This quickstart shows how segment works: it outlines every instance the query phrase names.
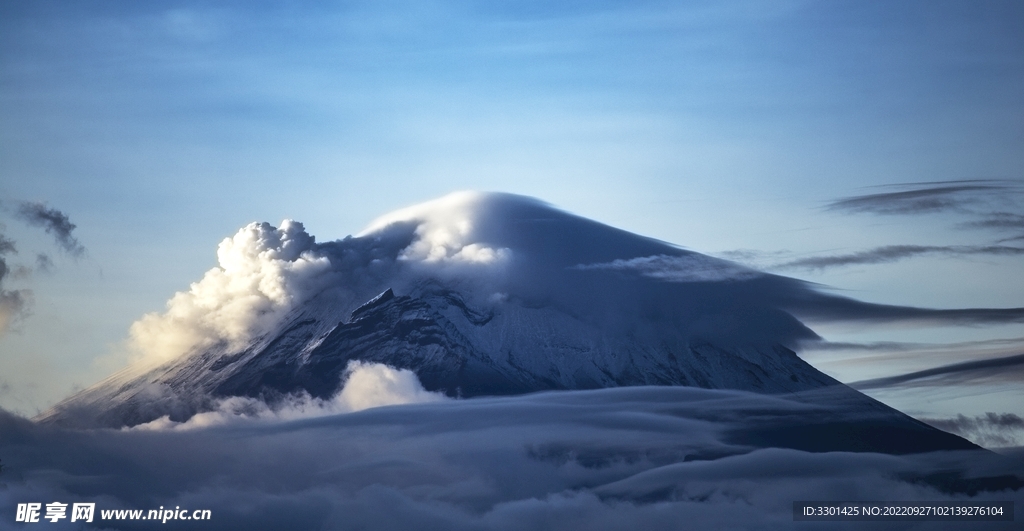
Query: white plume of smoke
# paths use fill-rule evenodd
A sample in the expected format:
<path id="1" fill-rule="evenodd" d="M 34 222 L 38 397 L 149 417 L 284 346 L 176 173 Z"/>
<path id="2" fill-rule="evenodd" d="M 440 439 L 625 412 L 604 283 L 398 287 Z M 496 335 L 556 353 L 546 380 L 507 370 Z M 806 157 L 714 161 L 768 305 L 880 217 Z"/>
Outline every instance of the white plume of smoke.
<path id="1" fill-rule="evenodd" d="M 129 344 L 139 368 L 146 368 L 215 346 L 222 346 L 227 350 L 240 350 L 260 334 L 266 332 L 287 313 L 324 289 L 333 281 L 335 285 L 357 285 L 361 279 L 350 276 L 368 264 L 381 259 L 425 267 L 438 271 L 469 265 L 503 265 L 510 259 L 511 250 L 481 242 L 474 226 L 480 215 L 482 194 L 466 192 L 453 194 L 440 199 L 395 212 L 376 221 L 360 235 L 379 239 L 401 224 L 415 223 L 415 237 L 407 246 L 379 256 L 364 254 L 366 250 L 346 247 L 347 262 L 332 263 L 332 257 L 341 258 L 341 253 L 328 253 L 330 246 L 349 245 L 348 240 L 318 245 L 299 222 L 285 219 L 278 228 L 266 223 L 251 223 L 220 243 L 217 254 L 219 264 L 186 291 L 178 292 L 168 301 L 166 312 L 146 314 L 131 326 Z M 340 282 L 339 275 L 346 275 L 345 282 Z"/>
<path id="2" fill-rule="evenodd" d="M 288 396 L 281 402 L 272 406 L 259 399 L 248 397 L 230 397 L 219 402 L 216 410 L 197 414 L 182 423 L 171 421 L 168 416 L 127 429 L 132 430 L 186 430 L 246 421 L 282 421 L 348 413 L 382 406 L 434 402 L 448 400 L 444 394 L 426 391 L 415 374 L 411 370 L 397 369 L 383 364 L 354 361 L 349 362 L 344 375 L 346 384 L 333 398 L 325 400 L 304 393 Z"/>
<path id="3" fill-rule="evenodd" d="M 217 252 L 219 266 L 208 271 L 201 280 L 192 284 L 188 291 L 178 292 L 168 301 L 165 313 L 148 313 L 131 326 L 129 342 L 138 359 L 146 365 L 164 362 L 197 350 L 219 344 L 235 349 L 242 347 L 256 335 L 277 321 L 286 312 L 319 291 L 331 277 L 332 266 L 328 257 L 318 252 L 314 237 L 308 234 L 301 223 L 286 219 L 278 229 L 267 223 L 251 223 L 220 243 Z"/>

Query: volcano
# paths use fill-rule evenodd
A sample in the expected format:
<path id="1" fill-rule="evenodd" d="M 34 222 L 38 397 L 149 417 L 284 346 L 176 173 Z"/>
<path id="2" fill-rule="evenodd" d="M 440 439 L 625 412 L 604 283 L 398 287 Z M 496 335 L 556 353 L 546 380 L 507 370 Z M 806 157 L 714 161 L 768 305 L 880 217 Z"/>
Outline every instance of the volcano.
<path id="1" fill-rule="evenodd" d="M 142 357 L 131 367 L 60 403 L 37 419 L 66 426 L 133 426 L 165 417 L 180 423 L 230 397 L 250 397 L 272 404 L 297 395 L 328 399 L 341 391 L 352 362 L 381 364 L 414 373 L 424 389 L 457 398 L 632 386 L 679 386 L 736 390 L 842 404 L 842 411 L 859 411 L 857 422 L 846 422 L 840 415 L 789 429 L 804 443 L 822 450 L 848 448 L 899 453 L 976 446 L 916 421 L 841 384 L 803 361 L 795 352 L 801 342 L 819 338 L 796 315 L 857 314 L 863 303 L 826 294 L 799 280 L 768 274 L 576 216 L 529 197 L 492 193 L 459 193 L 386 215 L 355 236 L 319 244 L 296 222 L 250 224 L 219 245 L 219 266 L 169 302 L 166 313 L 148 315 L 134 325 L 131 336 Z M 902 309 L 910 316 L 941 310 Z M 756 437 L 778 442 L 778 434 L 760 434 Z"/>

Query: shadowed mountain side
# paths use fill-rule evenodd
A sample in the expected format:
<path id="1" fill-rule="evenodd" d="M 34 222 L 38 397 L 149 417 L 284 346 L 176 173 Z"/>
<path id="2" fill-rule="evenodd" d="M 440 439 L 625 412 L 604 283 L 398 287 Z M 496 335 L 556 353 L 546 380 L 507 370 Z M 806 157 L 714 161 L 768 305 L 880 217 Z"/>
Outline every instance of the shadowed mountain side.
<path id="1" fill-rule="evenodd" d="M 233 374 L 215 389 L 219 396 L 272 396 L 303 391 L 324 399 L 339 391 L 345 368 L 350 361 L 376 362 L 414 371 L 426 389 L 456 396 L 516 394 L 544 390 L 597 388 L 636 385 L 685 385 L 709 388 L 735 388 L 771 392 L 797 391 L 838 383 L 814 370 L 789 350 L 778 345 L 764 353 L 748 349 L 743 351 L 720 348 L 706 342 L 682 343 L 683 338 L 674 338 L 677 344 L 648 342 L 635 338 L 625 339 L 602 333 L 596 326 L 550 310 L 513 307 L 488 312 L 472 310 L 457 293 L 446 291 L 428 293 L 419 297 L 395 296 L 390 289 L 354 312 L 350 322 L 340 324 L 301 360 L 286 358 L 269 365 L 267 356 L 256 357 L 233 369 Z M 497 342 L 503 346 L 495 350 L 486 347 Z M 778 374 L 788 375 L 780 381 Z"/>

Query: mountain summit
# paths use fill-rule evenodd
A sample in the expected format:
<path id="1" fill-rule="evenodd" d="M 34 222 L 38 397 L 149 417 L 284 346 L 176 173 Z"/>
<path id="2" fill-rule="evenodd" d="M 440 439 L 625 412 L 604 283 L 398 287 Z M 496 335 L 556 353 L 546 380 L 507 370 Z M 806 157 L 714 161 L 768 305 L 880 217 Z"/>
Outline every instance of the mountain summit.
<path id="1" fill-rule="evenodd" d="M 326 399 L 340 392 L 352 362 L 377 363 L 414 372 L 425 389 L 454 397 L 519 394 L 539 391 L 647 385 L 673 385 L 797 395 L 831 388 L 871 409 L 896 413 L 819 372 L 793 353 L 799 341 L 818 337 L 792 313 L 855 308 L 857 302 L 820 293 L 801 281 L 761 272 L 578 217 L 531 198 L 497 193 L 459 193 L 383 216 L 358 235 L 319 244 L 296 222 L 250 224 L 219 245 L 219 266 L 169 301 L 166 313 L 147 315 L 132 327 L 132 341 L 141 356 L 135 365 L 72 397 L 40 416 L 41 420 L 69 425 L 133 426 L 166 416 L 180 422 L 230 397 L 252 397 L 272 403 L 300 394 Z M 900 415 L 915 431 L 923 427 Z"/>

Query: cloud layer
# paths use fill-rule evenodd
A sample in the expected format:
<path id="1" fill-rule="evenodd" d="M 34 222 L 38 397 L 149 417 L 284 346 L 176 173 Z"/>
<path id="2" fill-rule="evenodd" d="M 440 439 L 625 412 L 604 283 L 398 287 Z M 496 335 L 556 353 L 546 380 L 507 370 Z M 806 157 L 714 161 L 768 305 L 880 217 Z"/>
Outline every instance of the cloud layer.
<path id="1" fill-rule="evenodd" d="M 828 418 L 829 410 L 813 403 L 747 393 L 672 387 L 647 387 L 547 393 L 505 398 L 461 400 L 368 409 L 354 413 L 288 420 L 270 417 L 185 430 L 59 430 L 0 413 L 0 452 L 6 465 L 0 491 L 0 513 L 13 515 L 15 504 L 36 501 L 93 502 L 103 509 L 176 507 L 211 510 L 216 528 L 499 530 L 526 529 L 678 529 L 681 522 L 692 528 L 769 529 L 857 529 L 856 523 L 795 524 L 791 515 L 795 500 L 1012 500 L 1024 503 L 1024 462 L 978 450 L 902 456 L 843 452 L 815 453 L 790 447 L 744 443 L 742 434 L 749 430 L 778 429 L 815 418 Z M 971 529 L 972 525 L 932 523 L 921 529 Z M 118 529 L 151 529 L 152 522 L 111 526 Z M 907 523 L 875 523 L 877 529 L 904 529 Z M 974 528 L 1005 529 L 998 524 L 978 524 Z M 5 517 L 0 529 L 13 523 Z"/>

